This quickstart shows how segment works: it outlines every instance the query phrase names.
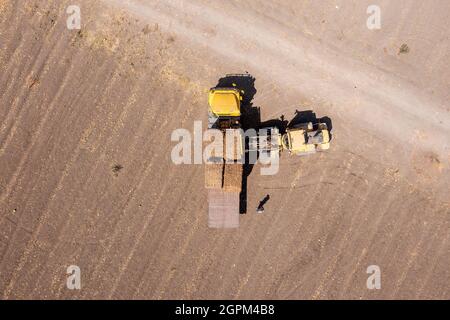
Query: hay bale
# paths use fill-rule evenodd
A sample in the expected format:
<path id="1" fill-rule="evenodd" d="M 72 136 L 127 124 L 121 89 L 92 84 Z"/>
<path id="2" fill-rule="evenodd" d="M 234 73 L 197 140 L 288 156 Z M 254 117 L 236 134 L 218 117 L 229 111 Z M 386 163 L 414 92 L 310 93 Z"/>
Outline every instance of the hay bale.
<path id="1" fill-rule="evenodd" d="M 223 180 L 223 187 L 224 191 L 229 192 L 240 192 L 242 187 L 243 164 L 234 163 L 232 164 L 225 164 Z"/>
<path id="2" fill-rule="evenodd" d="M 229 129 L 222 131 L 215 130 L 213 135 L 213 130 L 208 130 L 207 135 L 212 137 L 208 139 L 208 142 L 205 147 L 205 153 L 207 154 L 207 158 L 211 158 L 214 159 L 219 158 L 229 160 L 241 160 L 243 153 L 243 144 L 241 130 L 237 129 Z M 227 143 L 229 144 L 227 147 Z"/>
<path id="3" fill-rule="evenodd" d="M 241 130 L 237 129 L 227 129 L 224 134 L 223 145 L 223 156 L 225 160 L 241 160 L 243 153 L 243 143 L 242 139 Z M 228 142 L 229 146 L 226 146 Z"/>
<path id="4" fill-rule="evenodd" d="M 206 164 L 205 165 L 205 188 L 209 189 L 210 188 L 222 188 L 223 167 L 224 165 L 225 164 L 208 163 Z"/>
<path id="5" fill-rule="evenodd" d="M 224 143 L 224 139 L 223 132 L 220 131 L 216 129 L 212 130 L 213 129 L 209 129 L 205 134 L 205 136 L 209 137 L 209 138 L 205 146 L 205 147 L 204 151 L 208 158 L 218 158 L 223 159 L 224 155 L 223 153 L 224 149 L 223 145 Z"/>

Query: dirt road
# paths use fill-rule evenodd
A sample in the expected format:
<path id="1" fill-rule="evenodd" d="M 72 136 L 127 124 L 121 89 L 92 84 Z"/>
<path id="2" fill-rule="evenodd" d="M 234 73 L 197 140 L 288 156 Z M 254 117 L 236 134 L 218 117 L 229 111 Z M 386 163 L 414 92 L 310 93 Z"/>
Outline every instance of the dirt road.
<path id="1" fill-rule="evenodd" d="M 199 1 L 81 1 L 82 30 L 68 30 L 66 25 L 68 1 L 0 1 L 0 294 L 2 298 L 190 298 L 351 299 L 450 298 L 449 191 L 450 81 L 449 54 L 450 38 L 445 14 L 450 11 L 449 1 L 378 1 L 382 17 L 381 30 L 369 30 L 366 25 L 368 1 Z M 248 179 L 248 214 L 242 215 L 239 229 L 226 231 L 207 229 L 207 207 L 202 165 L 174 165 L 170 159 L 172 131 L 180 127 L 192 130 L 194 120 L 206 120 L 206 92 L 223 74 L 247 71 L 257 78 L 253 105 L 260 107 L 263 121 L 279 117 L 293 118 L 295 110 L 310 110 L 333 120 L 331 151 L 304 158 L 282 156 L 278 175 L 261 176 L 257 165 Z M 66 289 L 67 266 L 79 265 L 82 273 L 82 290 Z M 367 266 L 379 265 L 383 283 L 380 290 L 367 290 Z M 259 202 L 267 194 L 271 194 L 263 215 L 254 213 Z M 404 43 L 408 52 L 399 52 Z"/>

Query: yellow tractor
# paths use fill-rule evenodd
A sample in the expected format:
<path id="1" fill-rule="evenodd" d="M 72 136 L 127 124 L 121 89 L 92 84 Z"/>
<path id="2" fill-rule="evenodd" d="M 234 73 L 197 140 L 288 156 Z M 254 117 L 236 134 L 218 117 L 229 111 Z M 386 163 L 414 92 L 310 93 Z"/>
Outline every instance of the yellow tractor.
<path id="1" fill-rule="evenodd" d="M 287 129 L 285 134 L 280 137 L 280 142 L 279 144 L 282 149 L 287 150 L 291 153 L 299 155 L 312 153 L 329 149 L 330 145 L 330 138 L 328 129 L 326 123 L 321 123 L 313 124 L 312 122 L 308 122 L 299 125 L 293 128 Z"/>
<path id="2" fill-rule="evenodd" d="M 275 156 L 275 153 L 279 153 L 286 150 L 291 154 L 300 155 L 305 155 L 329 149 L 330 145 L 330 135 L 326 124 L 319 122 L 315 124 L 310 122 L 306 123 L 302 123 L 290 128 L 287 128 L 285 134 L 280 134 L 278 128 L 274 127 L 268 127 L 260 129 L 257 136 L 250 137 L 249 146 L 249 150 L 253 151 L 257 150 L 260 152 L 265 153 L 270 157 Z"/>

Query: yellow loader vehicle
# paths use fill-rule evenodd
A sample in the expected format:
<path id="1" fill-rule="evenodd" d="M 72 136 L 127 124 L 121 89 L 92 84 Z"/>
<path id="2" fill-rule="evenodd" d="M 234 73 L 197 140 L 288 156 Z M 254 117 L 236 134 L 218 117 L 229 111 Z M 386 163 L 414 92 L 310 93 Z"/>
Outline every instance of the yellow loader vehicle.
<path id="1" fill-rule="evenodd" d="M 299 124 L 291 128 L 287 128 L 285 134 L 280 134 L 278 128 L 274 127 L 261 128 L 258 136 L 251 137 L 249 145 L 249 149 L 265 153 L 271 156 L 282 151 L 287 151 L 291 154 L 300 155 L 305 155 L 329 149 L 330 145 L 330 135 L 326 124 L 321 122 L 314 124 L 311 122 Z"/>
<path id="2" fill-rule="evenodd" d="M 280 145 L 282 149 L 287 150 L 291 153 L 299 155 L 312 153 L 329 149 L 330 145 L 330 138 L 328 129 L 326 123 L 320 123 L 314 124 L 311 122 L 307 122 L 290 129 L 287 129 L 285 134 L 280 137 Z"/>

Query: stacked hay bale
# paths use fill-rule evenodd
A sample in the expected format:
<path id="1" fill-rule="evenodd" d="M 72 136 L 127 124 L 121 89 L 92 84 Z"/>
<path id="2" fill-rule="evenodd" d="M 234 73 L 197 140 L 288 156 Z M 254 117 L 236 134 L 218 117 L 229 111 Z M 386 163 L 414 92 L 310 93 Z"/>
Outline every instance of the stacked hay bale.
<path id="1" fill-rule="evenodd" d="M 243 165 L 238 163 L 235 163 L 231 164 L 224 164 L 223 187 L 224 191 L 229 192 L 236 192 L 240 193 L 241 191 L 242 185 L 242 181 Z"/>
<path id="2" fill-rule="evenodd" d="M 211 144 L 212 150 L 211 154 L 205 166 L 205 186 L 208 190 L 209 220 L 209 227 L 214 228 L 236 228 L 239 224 L 239 193 L 241 192 L 242 184 L 243 164 L 240 162 L 243 154 L 241 131 L 234 129 L 225 130 L 222 140 Z"/>
<path id="3" fill-rule="evenodd" d="M 240 130 L 234 129 L 227 129 L 222 141 L 214 141 L 209 145 L 212 151 L 205 166 L 205 187 L 208 189 L 220 188 L 227 192 L 241 192 L 243 165 L 241 162 L 242 154 L 242 140 Z"/>

